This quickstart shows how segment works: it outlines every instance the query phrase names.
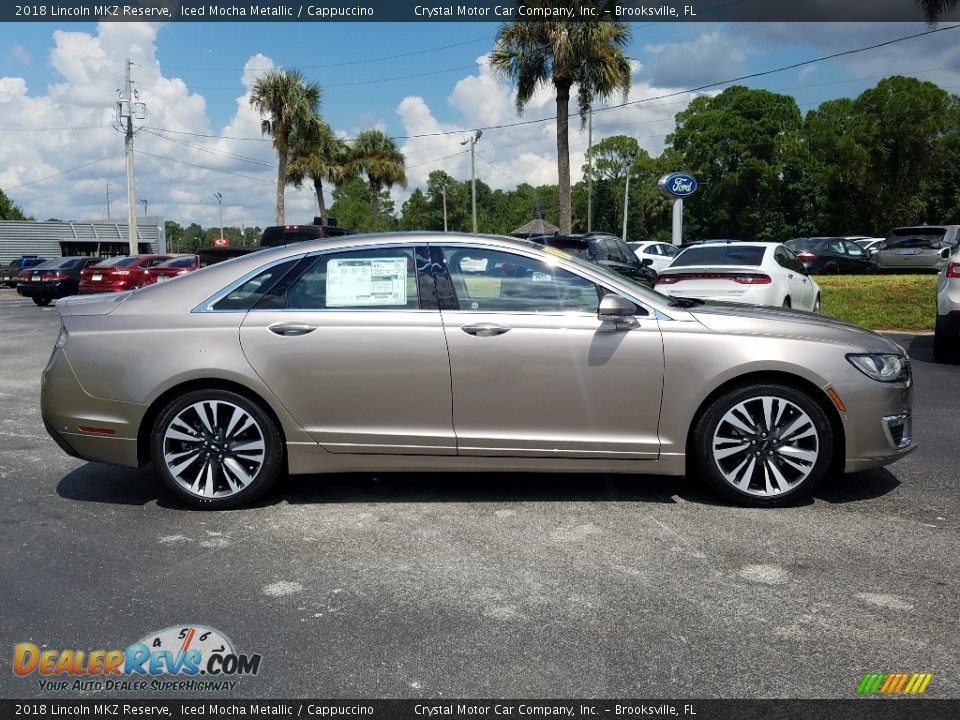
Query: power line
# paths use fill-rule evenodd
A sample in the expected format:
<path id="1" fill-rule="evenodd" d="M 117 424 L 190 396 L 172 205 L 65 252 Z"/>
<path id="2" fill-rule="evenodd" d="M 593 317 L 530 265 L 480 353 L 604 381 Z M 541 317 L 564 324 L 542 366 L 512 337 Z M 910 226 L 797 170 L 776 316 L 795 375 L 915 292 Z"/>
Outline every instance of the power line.
<path id="1" fill-rule="evenodd" d="M 499 168 L 482 154 L 479 152 L 476 154 L 488 165 L 496 171 L 502 175 L 506 177 L 518 185 L 523 184 L 504 171 Z"/>
<path id="2" fill-rule="evenodd" d="M 468 40 L 432 48 L 428 48 L 387 56 L 359 60 L 320 64 L 298 65 L 298 68 L 306 68 L 310 69 L 344 67 L 367 64 L 415 56 L 473 44 L 484 40 L 489 42 L 493 39 L 488 35 Z M 274 69 L 274 67 L 226 67 L 212 68 L 196 66 L 175 66 L 164 65 L 164 69 L 177 70 L 208 71 L 212 72 L 263 71 Z"/>
<path id="3" fill-rule="evenodd" d="M 79 166 L 58 172 L 48 176 L 12 187 L 5 188 L 6 191 L 11 191 L 34 185 L 66 174 L 74 172 L 123 154 L 124 153 L 117 153 L 114 155 L 105 156 Z"/>
<path id="4" fill-rule="evenodd" d="M 277 165 L 263 160 L 248 157 L 226 152 L 220 152 L 189 143 L 185 141 L 168 137 L 145 128 L 144 132 L 172 143 L 187 147 L 219 157 L 241 161 L 259 165 L 267 168 L 276 169 Z"/>
<path id="5" fill-rule="evenodd" d="M 178 159 L 165 156 L 156 155 L 139 149 L 139 154 L 148 156 L 156 159 L 175 162 L 203 170 L 215 172 L 227 175 L 231 175 L 264 183 L 272 184 L 276 181 L 256 177 L 230 171 L 213 168 L 208 167 Z"/>

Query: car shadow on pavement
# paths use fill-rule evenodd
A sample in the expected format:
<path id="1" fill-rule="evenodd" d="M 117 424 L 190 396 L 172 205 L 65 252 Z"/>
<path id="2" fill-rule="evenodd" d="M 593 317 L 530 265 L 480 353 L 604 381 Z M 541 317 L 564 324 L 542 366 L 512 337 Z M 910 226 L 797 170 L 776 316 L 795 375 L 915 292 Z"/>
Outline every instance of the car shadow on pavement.
<path id="1" fill-rule="evenodd" d="M 710 491 L 699 479 L 644 475 L 506 473 L 351 473 L 284 477 L 251 507 L 262 507 L 285 503 L 293 504 L 490 502 L 499 503 L 574 502 L 630 502 L 666 504 L 689 503 L 712 506 L 731 505 Z M 154 475 L 150 466 L 138 469 L 121 468 L 88 462 L 62 478 L 57 486 L 57 494 L 66 499 L 86 502 L 140 506 L 155 502 L 162 508 L 189 509 L 174 498 Z M 814 495 L 815 499 L 831 503 L 847 503 L 883 496 L 899 486 L 899 480 L 885 469 L 826 479 Z M 797 505 L 810 505 L 814 500 L 800 500 Z"/>

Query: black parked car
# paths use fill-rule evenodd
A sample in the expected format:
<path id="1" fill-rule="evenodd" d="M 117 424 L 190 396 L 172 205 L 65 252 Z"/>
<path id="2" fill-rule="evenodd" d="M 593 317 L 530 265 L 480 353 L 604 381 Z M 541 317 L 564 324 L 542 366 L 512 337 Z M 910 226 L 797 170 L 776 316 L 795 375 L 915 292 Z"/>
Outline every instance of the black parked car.
<path id="1" fill-rule="evenodd" d="M 47 305 L 55 299 L 79 293 L 80 276 L 81 270 L 87 266 L 100 262 L 104 258 L 96 257 L 61 257 L 42 263 L 20 273 L 17 285 L 17 292 L 22 296 L 31 298 L 37 305 Z"/>
<path id="2" fill-rule="evenodd" d="M 853 241 L 840 237 L 812 237 L 789 240 L 783 244 L 794 252 L 810 274 L 860 274 L 873 273 L 876 269 L 876 265 L 869 254 Z"/>
<path id="3" fill-rule="evenodd" d="M 640 261 L 630 247 L 619 238 L 612 235 L 592 233 L 583 235 L 556 235 L 532 236 L 530 240 L 568 253 L 603 266 L 634 281 L 653 287 L 658 274 L 650 267 L 651 260 Z"/>

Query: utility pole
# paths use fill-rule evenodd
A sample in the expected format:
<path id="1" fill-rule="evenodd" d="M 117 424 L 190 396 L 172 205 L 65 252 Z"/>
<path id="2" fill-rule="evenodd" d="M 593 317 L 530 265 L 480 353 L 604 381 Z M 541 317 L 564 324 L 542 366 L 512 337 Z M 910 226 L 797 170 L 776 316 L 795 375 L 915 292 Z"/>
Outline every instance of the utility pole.
<path id="1" fill-rule="evenodd" d="M 446 182 L 441 187 L 443 202 L 443 226 L 444 232 L 448 232 L 447 209 Z"/>
<path id="2" fill-rule="evenodd" d="M 107 220 L 110 220 L 110 208 L 111 204 L 110 191 L 110 184 L 108 181 L 106 191 L 106 216 Z"/>
<path id="3" fill-rule="evenodd" d="M 129 255 L 136 255 L 139 251 L 137 225 L 133 141 L 133 104 L 131 74 L 131 60 L 127 58 L 125 64 L 124 96 L 121 101 L 121 118 L 126 120 L 125 131 L 125 149 L 127 184 L 128 210 L 129 249 Z M 123 112 L 123 103 L 126 103 L 126 113 Z"/>
<path id="4" fill-rule="evenodd" d="M 469 139 L 461 142 L 461 146 L 469 143 L 471 156 L 471 183 L 472 205 L 472 230 L 475 234 L 477 230 L 476 184 L 475 161 L 475 144 L 482 136 L 482 130 L 478 129 Z"/>
<path id="5" fill-rule="evenodd" d="M 629 155 L 630 162 L 627 167 L 624 200 L 623 232 L 621 239 L 627 243 L 628 215 L 629 191 L 630 176 L 631 170 L 636 158 L 637 153 L 635 152 Z"/>
<path id="6" fill-rule="evenodd" d="M 218 201 L 219 210 L 220 230 L 221 230 L 220 237 L 224 239 L 223 213 L 222 215 L 222 193 L 218 192 L 214 193 L 214 197 L 216 197 Z"/>
<path id="7" fill-rule="evenodd" d="M 587 233 L 592 232 L 592 201 L 593 183 L 592 142 L 592 105 L 588 112 L 588 128 L 587 173 Z"/>

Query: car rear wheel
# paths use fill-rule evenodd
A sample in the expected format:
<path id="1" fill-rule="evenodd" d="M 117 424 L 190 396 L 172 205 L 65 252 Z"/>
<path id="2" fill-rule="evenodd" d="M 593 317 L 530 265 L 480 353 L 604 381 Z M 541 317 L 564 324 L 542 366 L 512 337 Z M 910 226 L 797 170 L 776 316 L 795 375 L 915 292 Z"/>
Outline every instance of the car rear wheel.
<path id="1" fill-rule="evenodd" d="M 806 394 L 791 387 L 777 384 L 761 384 L 739 388 L 726 393 L 710 405 L 695 427 L 693 447 L 696 465 L 706 482 L 721 495 L 739 504 L 759 507 L 785 505 L 810 494 L 827 472 L 833 448 L 830 424 L 823 409 Z"/>
<path id="2" fill-rule="evenodd" d="M 821 302 L 821 298 L 819 294 L 816 298 L 815 303 L 813 307 L 812 312 L 819 314 L 822 313 Z"/>
<path id="3" fill-rule="evenodd" d="M 785 298 L 783 303 L 783 307 L 788 309 L 792 308 L 792 304 L 791 299 L 789 296 Z"/>
<path id="4" fill-rule="evenodd" d="M 283 466 L 283 442 L 276 424 L 259 405 L 236 393 L 223 390 L 199 390 L 188 393 L 173 401 L 161 412 L 155 424 L 151 439 L 151 458 L 159 475 L 174 494 L 187 504 L 198 508 L 216 510 L 233 508 L 251 502 L 267 490 L 281 473 Z"/>
<path id="5" fill-rule="evenodd" d="M 934 337 L 934 343 L 933 350 L 935 359 L 939 362 L 949 362 L 956 361 L 960 355 L 960 343 L 956 338 L 952 338 L 944 331 L 939 322 L 935 324 Z"/>
<path id="6" fill-rule="evenodd" d="M 33 297 L 32 299 L 35 304 L 39 306 L 46 306 L 50 304 L 52 298 L 46 297 Z"/>

